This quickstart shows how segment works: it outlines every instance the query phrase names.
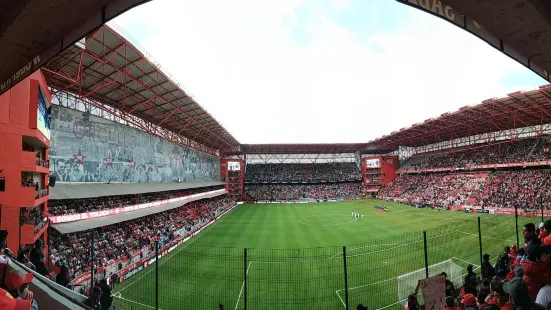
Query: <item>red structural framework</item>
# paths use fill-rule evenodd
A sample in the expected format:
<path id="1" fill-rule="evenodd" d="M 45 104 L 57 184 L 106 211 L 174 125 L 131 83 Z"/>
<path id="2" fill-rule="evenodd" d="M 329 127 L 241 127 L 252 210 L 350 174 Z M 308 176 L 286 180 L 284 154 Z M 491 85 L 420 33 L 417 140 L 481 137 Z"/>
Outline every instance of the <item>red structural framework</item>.
<path id="1" fill-rule="evenodd" d="M 0 95 L 33 72 L 40 68 L 50 59 L 95 29 L 129 9 L 150 0 L 88 0 L 82 3 L 69 0 L 44 1 L 40 0 L 25 0 L 21 1 L 0 1 Z"/>
<path id="2" fill-rule="evenodd" d="M 242 144 L 240 151 L 245 154 L 323 154 L 346 153 L 353 153 L 358 151 L 362 148 L 368 145 L 365 143 L 328 143 L 326 144 Z"/>
<path id="3" fill-rule="evenodd" d="M 500 141 L 541 135 L 551 133 L 551 85 L 547 85 L 535 90 L 512 93 L 502 98 L 488 99 L 475 106 L 465 106 L 454 112 L 445 113 L 435 118 L 431 118 L 424 121 L 391 133 L 380 138 L 370 141 L 362 151 L 367 153 L 371 151 L 382 152 L 391 152 L 397 150 L 401 147 L 422 148 L 418 153 L 444 149 L 451 149 L 472 146 L 483 143 L 496 143 Z"/>
<path id="4" fill-rule="evenodd" d="M 117 118 L 128 124 L 177 144 L 194 149 L 207 154 L 221 155 L 238 149 L 239 143 L 231 134 L 154 64 L 136 47 L 108 26 L 104 26 L 82 41 L 73 45 L 45 65 L 44 70 L 49 86 L 53 88 L 52 95 L 60 101 L 82 104 L 87 108 L 94 107 Z"/>
<path id="5" fill-rule="evenodd" d="M 370 154 L 398 154 L 402 148 L 409 148 L 409 154 L 441 150 L 453 150 L 459 147 L 479 146 L 483 143 L 497 143 L 501 141 L 551 133 L 551 93 L 551 86 L 544 86 L 532 91 L 512 93 L 505 97 L 486 100 L 477 106 L 465 106 L 457 111 L 443 114 L 366 143 L 302 144 L 241 144 L 220 124 L 154 64 L 136 47 L 111 28 L 104 26 L 78 44 L 74 44 L 47 64 L 43 70 L 49 84 L 53 89 L 52 96 L 57 103 L 75 108 L 84 106 L 84 110 L 90 112 L 94 109 L 128 125 L 133 126 L 177 144 L 205 153 L 223 157 L 244 154 L 341 154 L 345 153 Z"/>

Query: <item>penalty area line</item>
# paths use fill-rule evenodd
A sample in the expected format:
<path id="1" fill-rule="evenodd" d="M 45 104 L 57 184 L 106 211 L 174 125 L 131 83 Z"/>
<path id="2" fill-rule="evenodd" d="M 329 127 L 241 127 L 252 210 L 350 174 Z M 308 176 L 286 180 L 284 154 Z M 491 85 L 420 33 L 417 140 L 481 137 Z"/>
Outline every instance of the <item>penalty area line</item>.
<path id="1" fill-rule="evenodd" d="M 239 305 L 240 299 L 242 295 L 244 288 L 245 284 L 245 280 L 244 280 L 239 294 L 238 297 L 234 310 L 238 310 L 237 309 Z M 253 261 L 249 262 L 246 272 L 246 275 L 248 275 L 248 273 L 252 262 Z"/>
<path id="2" fill-rule="evenodd" d="M 119 295 L 114 294 L 113 297 L 126 301 L 132 303 L 145 307 L 153 309 L 157 309 L 155 307 L 145 304 L 141 303 L 128 299 L 124 298 L 118 294 Z M 159 310 L 163 310 L 161 309 L 159 308 Z"/>
<path id="3" fill-rule="evenodd" d="M 335 292 L 340 300 L 344 307 L 346 308 L 346 305 L 339 293 L 337 289 Z"/>

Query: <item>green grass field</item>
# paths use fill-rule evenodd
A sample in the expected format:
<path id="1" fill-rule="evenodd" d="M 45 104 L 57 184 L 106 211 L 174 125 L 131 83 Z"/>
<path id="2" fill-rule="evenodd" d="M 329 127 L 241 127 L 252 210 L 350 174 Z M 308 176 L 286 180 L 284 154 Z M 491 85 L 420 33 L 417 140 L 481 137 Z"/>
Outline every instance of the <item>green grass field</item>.
<path id="1" fill-rule="evenodd" d="M 217 309 L 220 302 L 226 309 L 243 309 L 245 297 L 248 309 L 344 309 L 345 291 L 345 257 L 350 306 L 365 303 L 371 309 L 399 309 L 398 287 L 409 292 L 409 286 L 400 285 L 397 277 L 424 268 L 425 264 L 423 231 L 426 231 L 429 266 L 449 260 L 456 266 L 463 268 L 469 263 L 480 266 L 477 216 L 481 217 L 483 251 L 495 258 L 505 246 L 515 242 L 515 218 L 510 216 L 418 209 L 377 200 L 362 200 L 333 203 L 299 204 L 251 204 L 238 206 L 193 238 L 160 260 L 158 273 L 159 309 Z M 155 267 L 150 266 L 116 287 L 114 305 L 119 309 L 155 309 Z M 377 212 L 372 207 L 377 204 L 388 205 L 388 213 Z M 529 222 L 539 223 L 540 219 L 523 218 L 519 220 L 519 225 Z M 351 216 L 353 210 L 365 216 L 357 219 Z M 430 268 L 431 273 L 441 273 L 443 267 Z M 460 274 L 454 281 L 461 282 Z"/>

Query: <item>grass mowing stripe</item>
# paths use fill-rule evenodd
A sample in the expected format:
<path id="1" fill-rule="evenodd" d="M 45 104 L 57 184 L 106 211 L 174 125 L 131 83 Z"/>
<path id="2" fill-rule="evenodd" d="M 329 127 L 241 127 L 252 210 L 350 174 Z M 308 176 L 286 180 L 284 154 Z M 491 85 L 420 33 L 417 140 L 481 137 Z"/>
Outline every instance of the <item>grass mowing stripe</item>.
<path id="1" fill-rule="evenodd" d="M 179 249 L 169 256 L 171 264 L 160 263 L 159 278 L 160 300 L 162 309 L 216 309 L 220 303 L 227 307 L 243 308 L 243 274 L 247 273 L 247 306 L 252 309 L 338 309 L 343 307 L 344 272 L 342 256 L 342 246 L 347 245 L 347 271 L 349 287 L 349 305 L 363 303 L 374 309 L 400 309 L 397 277 L 419 270 L 424 266 L 423 231 L 427 231 L 429 265 L 434 265 L 452 258 L 457 265 L 463 268 L 470 262 L 479 262 L 479 254 L 477 217 L 481 217 L 481 228 L 483 236 L 483 251 L 496 258 L 515 237 L 514 219 L 509 216 L 420 209 L 380 200 L 361 200 L 332 203 L 292 204 L 244 204 L 227 214 L 220 225 L 213 225 L 194 240 L 194 244 Z M 154 294 L 149 293 L 154 284 L 155 278 L 151 273 L 133 282 L 130 289 L 124 290 L 125 298 L 147 305 L 154 305 Z M 335 225 L 352 218 L 351 211 L 362 213 L 363 217 L 345 225 Z M 374 205 L 386 205 L 389 212 L 373 212 Z M 519 218 L 519 223 L 540 221 L 533 218 Z M 243 261 L 243 248 L 247 248 L 248 262 Z"/>
<path id="2" fill-rule="evenodd" d="M 163 262 L 159 263 L 159 267 L 169 260 L 171 258 L 190 245 L 197 240 L 218 223 L 221 221 L 222 217 L 218 218 L 220 219 L 215 220 L 215 222 L 207 227 L 206 229 L 201 231 L 195 238 L 170 255 L 166 257 L 166 258 Z M 121 295 L 122 290 L 123 291 L 142 278 L 151 272 L 155 270 L 155 268 L 152 268 L 146 272 L 138 278 L 129 284 L 124 287 L 120 290 L 115 293 L 118 293 L 120 297 Z M 238 205 L 236 205 L 227 213 L 223 215 L 227 215 L 230 213 L 234 210 L 237 209 Z"/>

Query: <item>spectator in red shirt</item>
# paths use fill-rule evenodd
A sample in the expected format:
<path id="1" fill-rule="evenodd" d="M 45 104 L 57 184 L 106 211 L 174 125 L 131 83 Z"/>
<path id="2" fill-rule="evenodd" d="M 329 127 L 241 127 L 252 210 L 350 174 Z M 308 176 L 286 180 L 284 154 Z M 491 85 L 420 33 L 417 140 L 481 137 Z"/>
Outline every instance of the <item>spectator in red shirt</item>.
<path id="1" fill-rule="evenodd" d="M 543 244 L 544 238 L 548 236 L 548 234 L 544 229 L 544 224 L 543 222 L 539 224 L 539 233 L 538 237 L 542 242 Z"/>
<path id="2" fill-rule="evenodd" d="M 500 307 L 501 310 L 512 310 L 512 305 L 509 301 L 509 295 L 504 291 L 503 287 L 503 283 L 499 282 L 493 282 L 494 285 L 492 285 L 493 295 L 495 300 L 495 304 Z"/>
<path id="3" fill-rule="evenodd" d="M 540 230 L 543 232 L 544 232 L 545 236 L 542 240 L 542 243 L 547 246 L 550 245 L 551 245 L 551 220 L 546 220 L 543 224 L 543 229 Z M 541 237 L 541 232 L 540 235 Z"/>

